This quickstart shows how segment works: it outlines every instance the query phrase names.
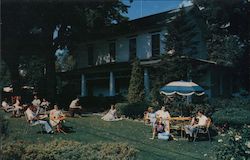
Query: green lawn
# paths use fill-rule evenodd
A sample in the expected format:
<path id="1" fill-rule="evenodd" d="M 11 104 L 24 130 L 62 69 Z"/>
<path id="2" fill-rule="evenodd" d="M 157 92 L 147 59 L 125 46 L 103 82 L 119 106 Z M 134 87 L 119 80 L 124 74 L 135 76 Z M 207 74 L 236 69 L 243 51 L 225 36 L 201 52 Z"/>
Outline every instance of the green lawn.
<path id="1" fill-rule="evenodd" d="M 62 134 L 53 134 L 55 135 L 41 134 L 37 133 L 38 129 L 37 127 L 31 127 L 29 134 L 25 134 L 24 130 L 26 123 L 24 117 L 20 118 L 10 118 L 9 129 L 9 137 L 4 141 L 22 140 L 34 142 L 43 142 L 50 141 L 56 139 L 75 140 L 84 143 L 109 142 L 124 142 L 129 144 L 140 151 L 138 154 L 138 159 L 145 160 L 150 160 L 157 159 L 155 160 L 174 159 L 213 159 L 214 153 L 214 146 L 216 143 L 216 141 L 211 142 L 205 141 L 195 142 L 195 143 L 182 140 L 176 141 L 150 140 L 151 134 L 151 127 L 143 125 L 143 123 L 133 121 L 129 120 L 125 120 L 114 122 L 106 122 L 101 120 L 99 116 L 85 116 L 87 117 L 75 118 L 68 118 L 66 124 L 74 128 L 75 132 L 66 135 Z M 6 115 L 6 113 L 0 112 L 0 115 Z M 204 156 L 205 153 L 208 156 Z"/>

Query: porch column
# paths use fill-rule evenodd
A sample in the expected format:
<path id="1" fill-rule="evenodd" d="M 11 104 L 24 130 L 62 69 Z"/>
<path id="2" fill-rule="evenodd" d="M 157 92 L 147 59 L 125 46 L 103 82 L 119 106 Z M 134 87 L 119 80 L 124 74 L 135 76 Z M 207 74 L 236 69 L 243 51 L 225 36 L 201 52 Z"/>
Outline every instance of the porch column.
<path id="1" fill-rule="evenodd" d="M 145 97 L 147 98 L 149 95 L 149 76 L 148 69 L 146 68 L 144 68 L 144 83 Z"/>
<path id="2" fill-rule="evenodd" d="M 83 73 L 81 76 L 81 96 L 87 96 L 86 92 L 87 94 L 87 91 L 86 88 L 87 90 L 86 85 L 86 81 L 85 76 Z"/>
<path id="3" fill-rule="evenodd" d="M 111 70 L 110 74 L 110 78 L 109 87 L 109 95 L 111 96 L 115 96 L 115 80 L 113 72 Z"/>

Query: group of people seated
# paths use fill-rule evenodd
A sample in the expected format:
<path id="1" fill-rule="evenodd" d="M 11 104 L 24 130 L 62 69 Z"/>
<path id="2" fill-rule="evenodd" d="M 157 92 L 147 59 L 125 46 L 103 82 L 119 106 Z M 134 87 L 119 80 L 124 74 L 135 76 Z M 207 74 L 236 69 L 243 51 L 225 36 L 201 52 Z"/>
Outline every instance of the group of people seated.
<path id="1" fill-rule="evenodd" d="M 9 105 L 9 104 L 6 97 L 2 102 L 2 108 L 7 112 L 12 112 L 12 116 L 15 117 L 19 117 L 23 114 L 24 114 L 29 124 L 34 125 L 38 125 L 38 124 L 42 125 L 44 130 L 48 133 L 54 133 L 53 128 L 54 127 L 57 132 L 61 132 L 65 133 L 62 128 L 62 123 L 65 119 L 65 115 L 63 113 L 59 108 L 57 104 L 54 105 L 53 109 L 49 111 L 49 114 L 47 114 L 47 110 L 49 107 L 50 103 L 44 98 L 43 97 L 42 101 L 36 96 L 38 95 L 34 95 L 34 98 L 30 104 L 25 104 L 21 105 L 21 97 L 19 96 L 15 96 L 12 100 L 12 105 Z M 49 120 L 50 121 L 45 120 L 48 116 Z"/>
<path id="2" fill-rule="evenodd" d="M 155 112 L 154 113 L 154 109 L 151 107 L 150 106 L 146 112 L 144 112 L 144 123 L 149 125 L 153 127 L 152 132 L 152 138 L 149 139 L 153 139 L 157 136 L 158 139 L 169 140 L 171 136 L 174 140 L 175 139 L 171 133 L 170 135 L 170 125 L 171 117 L 165 106 L 164 105 L 161 109 Z M 184 128 L 184 130 L 189 141 L 192 141 L 195 135 L 195 133 L 199 127 L 203 127 L 207 125 L 208 118 L 204 115 L 203 111 L 199 110 L 196 116 L 192 118 L 191 122 L 189 125 L 185 125 Z"/>

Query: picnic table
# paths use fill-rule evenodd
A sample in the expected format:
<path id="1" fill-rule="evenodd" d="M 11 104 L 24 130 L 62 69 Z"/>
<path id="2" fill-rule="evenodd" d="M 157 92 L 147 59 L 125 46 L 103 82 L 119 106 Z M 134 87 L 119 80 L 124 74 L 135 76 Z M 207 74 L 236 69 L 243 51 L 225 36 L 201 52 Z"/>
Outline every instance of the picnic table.
<path id="1" fill-rule="evenodd" d="M 190 122 L 192 118 L 193 117 L 184 117 L 178 116 L 180 117 L 171 117 L 170 122 L 171 123 L 170 127 L 171 125 L 170 129 L 175 130 L 180 130 L 181 134 L 181 138 L 183 138 L 183 136 L 184 126 Z"/>

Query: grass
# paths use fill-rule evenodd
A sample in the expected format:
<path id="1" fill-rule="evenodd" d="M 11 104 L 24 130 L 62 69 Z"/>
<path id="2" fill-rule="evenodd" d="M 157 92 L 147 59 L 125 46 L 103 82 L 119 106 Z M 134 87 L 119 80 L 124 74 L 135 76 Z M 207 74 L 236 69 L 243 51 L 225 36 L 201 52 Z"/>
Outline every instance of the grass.
<path id="1" fill-rule="evenodd" d="M 216 143 L 215 141 L 211 142 L 206 141 L 194 142 L 188 142 L 183 140 L 177 141 L 150 140 L 151 134 L 151 127 L 143 125 L 143 123 L 138 122 L 130 120 L 125 120 L 114 122 L 106 122 L 101 120 L 99 116 L 85 116 L 87 117 L 75 118 L 68 118 L 66 123 L 68 127 L 69 126 L 73 127 L 75 132 L 64 135 L 65 134 L 56 134 L 52 135 L 46 134 L 38 134 L 39 128 L 35 127 L 29 128 L 29 134 L 25 134 L 24 129 L 27 125 L 24 117 L 20 118 L 9 118 L 9 134 L 5 141 L 12 141 L 19 140 L 28 141 L 34 143 L 45 142 L 50 141 L 56 139 L 73 140 L 78 141 L 85 144 L 89 143 L 104 142 L 124 142 L 132 146 L 140 151 L 137 159 L 142 160 L 160 160 L 183 159 L 187 160 L 200 159 L 214 159 L 214 146 Z M 0 117 L 7 114 L 0 111 Z M 205 153 L 208 156 L 204 156 Z"/>

